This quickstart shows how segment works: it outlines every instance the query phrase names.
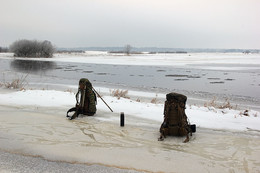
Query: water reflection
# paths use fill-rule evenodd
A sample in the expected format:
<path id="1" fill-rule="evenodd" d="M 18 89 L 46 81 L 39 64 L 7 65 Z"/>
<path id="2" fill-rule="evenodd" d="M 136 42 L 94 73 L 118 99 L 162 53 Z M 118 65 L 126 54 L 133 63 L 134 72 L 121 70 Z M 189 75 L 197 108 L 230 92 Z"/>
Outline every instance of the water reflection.
<path id="1" fill-rule="evenodd" d="M 13 60 L 10 65 L 12 69 L 16 71 L 29 73 L 30 72 L 34 72 L 34 73 L 46 71 L 51 70 L 57 68 L 57 64 L 55 62 L 45 61 L 26 60 L 25 60 Z"/>

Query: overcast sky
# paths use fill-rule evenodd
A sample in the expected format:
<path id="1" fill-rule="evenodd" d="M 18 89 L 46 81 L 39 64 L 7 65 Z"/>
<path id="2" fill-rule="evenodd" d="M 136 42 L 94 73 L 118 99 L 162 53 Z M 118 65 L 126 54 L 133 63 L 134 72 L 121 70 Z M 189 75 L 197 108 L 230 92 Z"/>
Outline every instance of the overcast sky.
<path id="1" fill-rule="evenodd" d="M 156 47 L 179 48 L 231 48 L 254 49 L 260 49 L 260 0 L 0 0 L 0 46 L 8 46 L 16 40 L 24 39 L 48 40 L 58 47 L 88 47 L 95 46 L 102 47 L 123 46 L 129 44 L 135 47 Z"/>

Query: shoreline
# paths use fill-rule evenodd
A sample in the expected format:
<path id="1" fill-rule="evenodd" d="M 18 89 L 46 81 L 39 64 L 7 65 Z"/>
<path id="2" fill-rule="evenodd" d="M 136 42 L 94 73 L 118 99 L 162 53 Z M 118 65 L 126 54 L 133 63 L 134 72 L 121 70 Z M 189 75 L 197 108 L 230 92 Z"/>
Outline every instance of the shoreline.
<path id="1" fill-rule="evenodd" d="M 148 55 L 143 57 L 138 55 L 130 56 L 120 56 L 88 54 L 83 53 L 81 54 L 58 54 L 53 58 L 15 58 L 9 57 L 5 54 L 0 54 L 0 59 L 6 59 L 1 66 L 3 75 L 2 74 L 3 81 L 11 81 L 20 76 L 24 76 L 28 74 L 27 79 L 29 80 L 28 87 L 45 88 L 52 88 L 56 89 L 53 84 L 69 85 L 78 83 L 77 78 L 86 77 L 92 82 L 94 86 L 115 88 L 116 89 L 136 90 L 153 92 L 159 94 L 173 92 L 181 93 L 189 97 L 190 104 L 198 104 L 202 106 L 206 102 L 208 102 L 215 98 L 224 103 L 227 98 L 233 106 L 237 105 L 243 109 L 249 109 L 260 110 L 259 104 L 260 102 L 259 87 L 260 63 L 259 54 L 252 54 L 252 55 L 225 53 L 221 54 L 207 53 L 195 53 L 194 56 L 178 55 Z M 10 59 L 14 59 L 15 63 L 10 63 Z M 29 66 L 35 67 L 29 71 Z M 26 62 L 22 63 L 21 60 L 29 60 Z M 164 67 L 163 64 L 169 64 Z"/>

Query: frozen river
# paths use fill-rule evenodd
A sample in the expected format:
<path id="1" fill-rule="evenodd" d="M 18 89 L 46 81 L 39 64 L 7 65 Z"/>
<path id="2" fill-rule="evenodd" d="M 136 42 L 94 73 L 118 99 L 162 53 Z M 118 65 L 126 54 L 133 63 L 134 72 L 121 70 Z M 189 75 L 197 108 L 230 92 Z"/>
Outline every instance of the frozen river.
<path id="1" fill-rule="evenodd" d="M 118 65 L 102 64 L 84 63 L 68 62 L 42 61 L 14 59 L 0 59 L 0 67 L 2 74 L 0 80 L 12 80 L 13 76 L 7 74 L 11 71 L 18 74 L 23 73 L 19 76 L 27 76 L 28 86 L 52 89 L 52 84 L 77 85 L 79 78 L 87 78 L 94 83 L 94 86 L 110 87 L 115 89 L 118 88 L 141 91 L 148 91 L 156 93 L 160 93 L 179 92 L 187 95 L 192 103 L 197 103 L 192 98 L 203 100 L 202 104 L 207 100 L 211 100 L 215 97 L 221 101 L 228 99 L 234 104 L 242 105 L 242 107 L 259 110 L 260 100 L 260 67 L 258 64 L 254 65 L 232 64 L 207 64 L 207 66 L 203 64 L 194 64 L 187 67 L 154 65 L 149 66 L 141 65 Z M 218 67 L 223 67 L 218 71 Z"/>

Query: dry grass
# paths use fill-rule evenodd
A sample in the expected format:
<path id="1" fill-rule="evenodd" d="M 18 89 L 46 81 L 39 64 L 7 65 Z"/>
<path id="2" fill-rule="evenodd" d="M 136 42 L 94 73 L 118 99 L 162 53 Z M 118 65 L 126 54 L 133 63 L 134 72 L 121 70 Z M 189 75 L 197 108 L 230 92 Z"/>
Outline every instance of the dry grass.
<path id="1" fill-rule="evenodd" d="M 15 79 L 11 82 L 7 82 L 3 85 L 7 88 L 12 89 L 17 89 L 22 87 L 22 85 L 19 79 Z"/>
<path id="2" fill-rule="evenodd" d="M 0 87 L 4 86 L 5 88 L 12 89 L 22 89 L 20 90 L 24 89 L 25 83 L 26 83 L 25 79 L 27 78 L 28 74 L 26 76 L 22 76 L 18 78 L 12 80 L 12 82 L 6 82 L 0 83 Z"/>
<path id="3" fill-rule="evenodd" d="M 235 115 L 235 118 L 239 116 L 241 117 L 243 116 L 247 116 L 250 117 L 248 116 L 258 117 L 258 112 L 257 111 L 253 112 L 255 111 L 251 112 L 250 111 L 246 109 L 247 110 L 239 111 L 241 112 L 237 115 Z"/>
<path id="4" fill-rule="evenodd" d="M 151 100 L 151 103 L 154 104 L 155 104 L 159 103 L 158 94 L 156 94 L 156 97 Z"/>
<path id="5" fill-rule="evenodd" d="M 204 103 L 204 107 L 212 107 L 220 109 L 227 109 L 225 108 L 232 109 L 236 109 L 237 107 L 238 106 L 234 106 L 236 107 L 232 106 L 229 100 L 230 99 L 226 99 L 224 103 L 220 104 L 221 103 L 217 103 L 217 100 L 215 96 L 211 101 Z"/>
<path id="6" fill-rule="evenodd" d="M 131 97 L 127 96 L 128 92 L 128 90 L 124 90 L 116 89 L 112 91 L 110 91 L 112 96 L 115 97 L 117 97 L 119 100 L 121 97 L 124 98 L 131 99 L 129 98 Z"/>
<path id="7" fill-rule="evenodd" d="M 72 89 L 68 89 L 66 90 L 64 91 L 66 92 L 73 93 Z"/>
<path id="8" fill-rule="evenodd" d="M 155 104 L 159 101 L 158 100 L 157 98 L 153 98 L 151 101 L 151 103 Z"/>

